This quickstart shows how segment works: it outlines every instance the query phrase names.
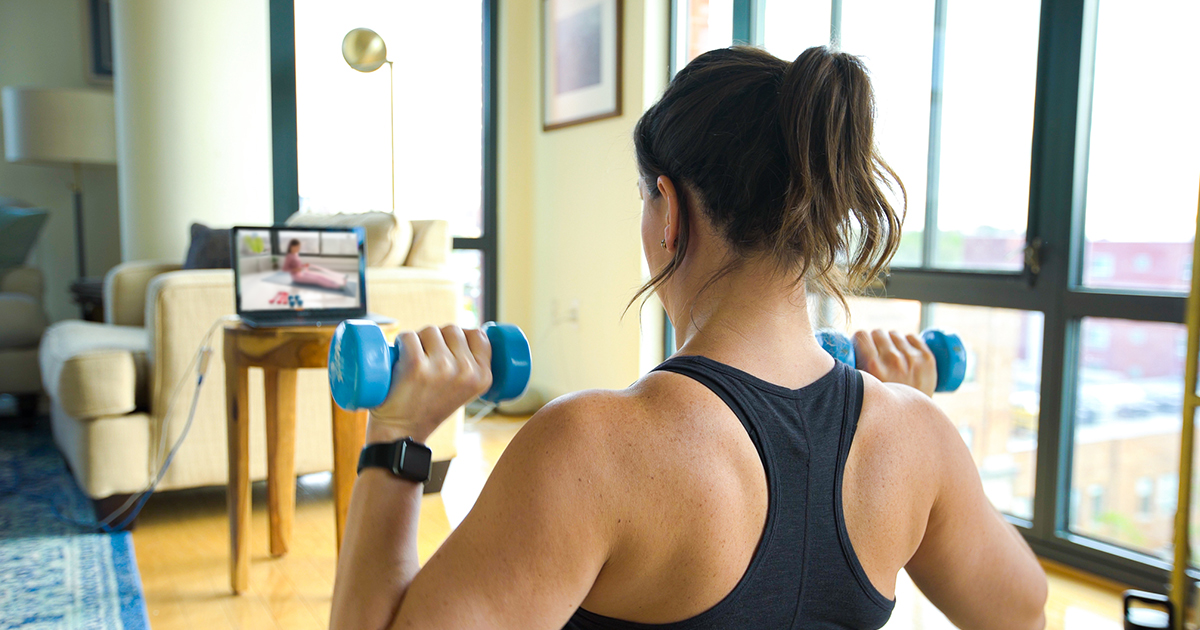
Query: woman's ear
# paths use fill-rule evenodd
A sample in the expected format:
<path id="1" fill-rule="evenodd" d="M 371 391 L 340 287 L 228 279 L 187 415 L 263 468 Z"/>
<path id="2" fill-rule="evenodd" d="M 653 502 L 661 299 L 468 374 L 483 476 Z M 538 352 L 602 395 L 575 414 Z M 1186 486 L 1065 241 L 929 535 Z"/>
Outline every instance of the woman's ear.
<path id="1" fill-rule="evenodd" d="M 665 223 L 663 243 L 668 251 L 674 253 L 678 241 L 681 222 L 680 217 L 682 210 L 682 199 L 677 189 L 671 179 L 664 175 L 657 177 L 656 186 L 665 208 Z"/>

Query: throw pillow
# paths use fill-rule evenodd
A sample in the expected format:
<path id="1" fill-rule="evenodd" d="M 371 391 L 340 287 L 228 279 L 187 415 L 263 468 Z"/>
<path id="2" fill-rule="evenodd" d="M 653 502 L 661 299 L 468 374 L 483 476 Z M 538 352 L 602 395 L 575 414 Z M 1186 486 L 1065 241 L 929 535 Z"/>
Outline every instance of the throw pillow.
<path id="1" fill-rule="evenodd" d="M 413 227 L 409 221 L 397 219 L 394 214 L 381 212 L 323 214 L 298 212 L 290 216 L 284 223 L 289 226 L 306 227 L 362 227 L 365 232 L 367 267 L 396 267 L 404 264 L 413 241 Z"/>
<path id="2" fill-rule="evenodd" d="M 213 229 L 199 223 L 193 223 L 191 227 L 191 242 L 182 269 L 228 269 L 232 266 L 230 243 L 231 235 L 229 229 Z"/>

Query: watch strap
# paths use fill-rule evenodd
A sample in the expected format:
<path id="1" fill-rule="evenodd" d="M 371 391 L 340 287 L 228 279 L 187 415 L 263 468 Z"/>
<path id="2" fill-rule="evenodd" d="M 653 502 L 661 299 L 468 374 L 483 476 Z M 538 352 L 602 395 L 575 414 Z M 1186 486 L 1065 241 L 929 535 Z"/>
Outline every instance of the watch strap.
<path id="1" fill-rule="evenodd" d="M 358 464 L 359 475 L 364 468 L 375 467 L 387 469 L 395 476 L 415 482 L 424 482 L 429 478 L 432 462 L 431 450 L 425 445 L 406 437 L 394 442 L 376 443 L 365 446 L 361 452 Z"/>

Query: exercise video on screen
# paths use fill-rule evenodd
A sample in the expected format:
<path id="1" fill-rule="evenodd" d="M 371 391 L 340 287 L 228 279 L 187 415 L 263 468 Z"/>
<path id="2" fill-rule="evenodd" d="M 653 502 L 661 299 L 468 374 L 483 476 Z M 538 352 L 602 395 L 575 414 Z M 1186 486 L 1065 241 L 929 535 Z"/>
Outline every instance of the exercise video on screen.
<path id="1" fill-rule="evenodd" d="M 281 229 L 272 234 L 272 230 L 243 230 L 238 232 L 239 288 L 243 310 L 352 309 L 360 304 L 358 240 L 356 234 L 348 232 L 301 231 Z"/>

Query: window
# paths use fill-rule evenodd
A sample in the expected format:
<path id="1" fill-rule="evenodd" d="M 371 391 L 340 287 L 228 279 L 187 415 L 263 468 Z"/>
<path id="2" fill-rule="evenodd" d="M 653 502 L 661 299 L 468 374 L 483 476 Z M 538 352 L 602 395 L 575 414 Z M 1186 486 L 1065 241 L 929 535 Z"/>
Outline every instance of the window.
<path id="1" fill-rule="evenodd" d="M 1095 54 L 1086 160 L 1085 223 L 1085 262 L 1103 256 L 1111 257 L 1105 274 L 1084 274 L 1083 283 L 1088 287 L 1184 292 L 1188 288 L 1197 199 L 1197 175 L 1200 171 L 1200 154 L 1191 148 L 1200 136 L 1200 118 L 1194 116 L 1148 115 L 1156 103 L 1179 103 L 1200 101 L 1200 82 L 1178 79 L 1200 73 L 1200 40 L 1194 36 L 1194 25 L 1200 22 L 1200 3 L 1185 2 L 1156 5 L 1120 2 L 1102 2 L 1097 16 Z M 1154 55 L 1171 63 L 1143 63 L 1129 52 L 1128 44 L 1143 37 L 1152 32 Z M 1137 85 L 1155 86 L 1151 104 L 1143 90 L 1130 88 L 1129 79 L 1136 76 Z"/>
<path id="2" fill-rule="evenodd" d="M 1145 520 L 1150 518 L 1152 513 L 1152 498 L 1154 482 L 1150 477 L 1142 477 L 1137 480 L 1135 487 L 1137 495 L 1137 512 L 1140 520 Z"/>
<path id="3" fill-rule="evenodd" d="M 876 137 L 882 155 L 900 175 L 908 194 L 902 246 L 893 263 L 899 266 L 1018 271 L 1022 268 L 1028 208 L 1040 3 L 1036 0 L 1009 2 L 1001 13 L 988 4 L 962 0 L 901 3 L 872 0 L 844 0 L 836 3 L 767 0 L 765 8 L 764 46 L 784 59 L 793 59 L 808 46 L 831 43 L 864 59 L 871 74 L 877 102 Z M 893 195 L 893 206 L 904 207 L 905 198 Z"/>
<path id="4" fill-rule="evenodd" d="M 296 211 L 325 213 L 379 211 L 396 213 L 402 220 L 441 219 L 448 221 L 455 251 L 448 262 L 450 270 L 463 281 L 464 297 L 460 322 L 470 326 L 495 316 L 495 133 L 493 95 L 494 0 L 458 3 L 454 9 L 456 29 L 427 29 L 427 25 L 444 22 L 446 7 L 438 3 L 396 3 L 383 0 L 356 0 L 331 4 L 317 0 L 271 0 L 273 84 L 287 73 L 283 50 L 291 54 L 295 85 L 294 130 L 278 121 L 287 117 L 277 93 L 274 106 L 276 161 L 286 162 L 279 148 L 291 140 L 295 158 Z M 344 36 L 356 27 L 368 27 L 384 38 L 390 63 L 370 73 L 356 72 L 342 58 L 341 47 Z M 438 50 L 438 64 L 421 63 L 429 50 Z"/>
<path id="5" fill-rule="evenodd" d="M 1037 464 L 1038 431 L 1041 391 L 1043 316 L 1037 312 L 936 303 L 926 306 L 928 325 L 956 332 L 964 339 L 968 350 L 968 371 L 962 387 L 952 394 L 937 394 L 934 399 L 960 429 L 969 426 L 973 441 L 968 443 L 980 472 L 985 491 L 995 506 L 1003 512 L 1024 520 L 1032 520 Z"/>
<path id="6" fill-rule="evenodd" d="M 752 23 L 738 32 L 782 58 L 793 59 L 807 46 L 830 43 L 863 57 L 875 85 L 879 150 L 905 181 L 909 200 L 902 244 L 879 299 L 865 298 L 852 304 L 853 328 L 956 327 L 970 349 L 972 366 L 960 393 L 936 396 L 972 450 L 989 496 L 1041 555 L 1147 588 L 1165 581 L 1176 501 L 1179 432 L 1185 347 L 1183 294 L 1190 283 L 1200 163 L 1200 121 L 1160 105 L 1200 101 L 1200 83 L 1180 79 L 1200 73 L 1200 42 L 1191 31 L 1200 20 L 1200 3 L 1125 4 L 1106 0 L 1018 0 L 1001 10 L 966 0 L 897 3 L 880 0 L 734 0 L 733 14 L 749 13 Z M 1144 40 L 1151 33 L 1155 55 L 1172 62 L 1148 65 L 1129 51 L 1129 42 Z M 818 304 L 813 319 L 828 319 L 828 308 Z"/>
<path id="7" fill-rule="evenodd" d="M 674 34 L 676 44 L 672 57 L 672 65 L 677 69 L 684 67 L 691 60 L 707 51 L 730 46 L 733 42 L 733 0 L 681 0 L 675 4 L 676 16 Z"/>

